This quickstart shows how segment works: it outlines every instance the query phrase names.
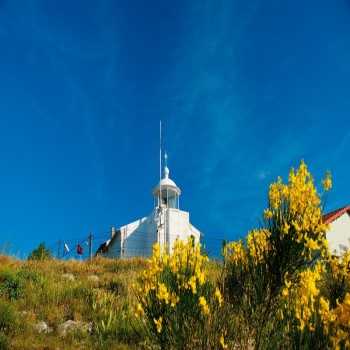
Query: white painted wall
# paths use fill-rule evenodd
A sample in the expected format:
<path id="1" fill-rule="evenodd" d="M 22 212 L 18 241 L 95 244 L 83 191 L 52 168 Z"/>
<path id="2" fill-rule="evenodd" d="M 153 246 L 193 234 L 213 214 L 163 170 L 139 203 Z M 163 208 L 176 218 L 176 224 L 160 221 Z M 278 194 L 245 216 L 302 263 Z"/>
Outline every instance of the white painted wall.
<path id="1" fill-rule="evenodd" d="M 186 240 L 192 235 L 198 243 L 200 239 L 200 231 L 195 228 L 189 221 L 189 213 L 178 209 L 170 208 L 163 208 L 162 215 L 160 223 L 162 224 L 159 229 L 155 210 L 148 216 L 121 227 L 117 232 L 115 237 L 110 243 L 107 251 L 104 255 L 107 257 L 119 257 L 150 256 L 152 253 L 153 244 L 157 242 L 159 235 L 159 243 L 168 247 L 171 251 L 176 238 Z M 157 228 L 160 230 L 158 235 Z"/>
<path id="2" fill-rule="evenodd" d="M 350 249 L 350 217 L 348 213 L 344 213 L 344 214 L 329 224 L 329 230 L 326 235 L 329 244 L 329 248 L 331 253 L 337 255 L 343 254 L 346 250 Z"/>
<path id="3" fill-rule="evenodd" d="M 124 245 L 123 253 L 121 257 L 146 256 L 151 255 L 152 251 L 153 244 L 157 241 L 157 236 L 156 223 L 154 219 L 154 213 L 133 223 L 125 226 L 124 227 L 125 232 Z"/>
<path id="4" fill-rule="evenodd" d="M 189 219 L 189 213 L 187 212 L 172 208 L 168 208 L 166 214 L 167 226 L 167 239 L 166 244 L 170 251 L 172 251 L 174 243 L 177 238 L 183 240 L 187 241 L 187 240 L 192 234 L 194 237 L 196 242 L 199 242 L 200 238 L 200 232 L 191 225 Z"/>

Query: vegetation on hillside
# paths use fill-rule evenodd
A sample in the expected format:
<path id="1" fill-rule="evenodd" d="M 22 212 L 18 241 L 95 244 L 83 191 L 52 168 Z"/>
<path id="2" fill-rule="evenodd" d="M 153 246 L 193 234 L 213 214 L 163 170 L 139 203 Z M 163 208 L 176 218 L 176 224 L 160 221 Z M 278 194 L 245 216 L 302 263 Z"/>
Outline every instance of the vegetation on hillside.
<path id="1" fill-rule="evenodd" d="M 297 170 L 292 169 L 286 183 L 279 179 L 269 187 L 267 207 L 263 213 L 261 226 L 249 232 L 244 240 L 224 243 L 223 262 L 213 262 L 203 255 L 200 246 L 191 241 L 176 243 L 171 255 L 156 244 L 151 259 L 109 260 L 96 257 L 92 262 L 45 260 L 29 260 L 25 263 L 0 256 L 0 349 L 236 349 L 350 349 L 350 252 L 340 258 L 331 256 L 328 250 L 326 236 L 327 226 L 323 223 L 322 197 L 303 161 Z M 327 173 L 323 183 L 323 193 L 332 187 L 331 175 Z M 61 327 L 68 323 L 76 325 L 71 331 L 63 332 Z M 43 320 L 47 328 L 38 327 Z"/>
<path id="2" fill-rule="evenodd" d="M 52 254 L 50 250 L 45 246 L 45 243 L 41 242 L 38 247 L 31 252 L 28 257 L 29 260 L 43 260 L 50 259 L 52 258 Z"/>
<path id="3" fill-rule="evenodd" d="M 116 349 L 140 349 L 139 345 L 143 340 L 143 336 L 134 320 L 133 307 L 135 300 L 131 284 L 145 267 L 145 261 L 141 259 L 123 260 L 112 260 L 97 258 L 92 262 L 47 260 L 37 260 L 19 261 L 0 255 L 0 349 Z M 78 321 L 89 326 L 91 330 L 77 329 L 63 336 L 60 332 L 60 326 L 68 320 Z M 44 321 L 48 325 L 49 329 L 40 333 L 36 328 L 40 321 Z"/>

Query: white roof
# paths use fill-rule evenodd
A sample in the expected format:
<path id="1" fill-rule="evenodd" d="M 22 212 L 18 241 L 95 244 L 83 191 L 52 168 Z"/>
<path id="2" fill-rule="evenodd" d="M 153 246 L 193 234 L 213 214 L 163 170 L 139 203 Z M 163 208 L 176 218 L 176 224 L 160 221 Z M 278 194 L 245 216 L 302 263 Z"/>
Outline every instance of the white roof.
<path id="1" fill-rule="evenodd" d="M 164 186 L 164 187 L 167 186 L 177 187 L 177 186 L 174 181 L 169 178 L 162 178 L 157 187 Z"/>
<path id="2" fill-rule="evenodd" d="M 165 189 L 175 190 L 174 191 L 178 193 L 176 194 L 181 194 L 181 190 L 180 189 L 173 180 L 169 178 L 169 174 L 170 172 L 168 167 L 166 166 L 164 169 L 164 177 L 163 177 L 155 188 L 153 192 L 155 194 L 157 194 L 159 192 L 160 188 L 161 187 Z"/>

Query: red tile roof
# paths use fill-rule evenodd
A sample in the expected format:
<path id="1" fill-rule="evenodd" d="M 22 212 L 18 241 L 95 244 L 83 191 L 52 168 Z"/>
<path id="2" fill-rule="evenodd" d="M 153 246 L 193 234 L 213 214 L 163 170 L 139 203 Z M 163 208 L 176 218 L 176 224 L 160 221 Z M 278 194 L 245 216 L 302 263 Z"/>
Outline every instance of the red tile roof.
<path id="1" fill-rule="evenodd" d="M 324 215 L 323 218 L 324 222 L 327 224 L 328 224 L 334 221 L 345 213 L 346 213 L 350 214 L 350 205 L 349 205 L 333 211 Z"/>

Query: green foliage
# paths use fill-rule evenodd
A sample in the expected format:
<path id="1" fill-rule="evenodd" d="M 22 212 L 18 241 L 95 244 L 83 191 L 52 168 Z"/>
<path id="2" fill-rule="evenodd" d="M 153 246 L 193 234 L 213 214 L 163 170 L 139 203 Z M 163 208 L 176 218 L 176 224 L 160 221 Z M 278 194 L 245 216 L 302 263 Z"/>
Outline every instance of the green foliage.
<path id="1" fill-rule="evenodd" d="M 128 295 L 125 287 L 123 283 L 117 279 L 114 279 L 110 281 L 107 286 L 106 286 L 109 291 L 117 295 L 124 296 Z"/>
<path id="2" fill-rule="evenodd" d="M 28 257 L 28 260 L 45 260 L 50 259 L 52 258 L 52 254 L 50 250 L 45 246 L 45 243 L 41 242 L 38 247 L 32 251 Z"/>
<path id="3" fill-rule="evenodd" d="M 93 330 L 98 339 L 99 343 L 102 344 L 106 341 L 116 341 L 130 343 L 140 340 L 140 336 L 135 327 L 133 318 L 130 312 L 130 307 L 126 304 L 120 303 L 120 301 L 116 295 L 108 291 L 98 291 L 94 293 L 92 300 L 93 320 Z"/>
<path id="4" fill-rule="evenodd" d="M 5 270 L 0 271 L 0 295 L 2 295 L 6 297 L 11 300 L 19 299 L 19 298 L 23 296 L 24 286 L 24 280 L 22 276 L 17 272 L 13 270 L 9 269 L 5 269 Z"/>
<path id="5" fill-rule="evenodd" d="M 42 286 L 44 282 L 43 276 L 37 272 L 26 268 L 16 269 L 6 268 L 0 271 L 0 294 L 8 299 L 12 300 L 16 300 L 23 297 L 25 288 L 28 283 L 34 284 L 37 288 Z"/>
<path id="6" fill-rule="evenodd" d="M 138 324 L 135 320 L 132 306 L 135 302 L 134 295 L 129 292 L 128 286 L 134 281 L 145 264 L 143 259 L 132 259 L 123 261 L 99 258 L 94 259 L 92 263 L 83 261 L 35 260 L 20 261 L 4 256 L 0 256 L 0 325 L 0 349 L 28 350 L 35 349 L 63 349 L 67 350 L 80 349 L 115 349 L 134 350 L 143 348 L 141 344 L 145 338 Z M 58 337 L 57 330 L 59 326 L 67 320 L 81 321 L 82 324 L 93 323 L 93 329 L 92 334 L 77 331 L 69 333 L 64 337 Z M 40 320 L 44 321 L 53 329 L 52 333 L 40 335 L 32 328 Z M 97 300 L 96 294 L 108 294 L 114 302 L 101 302 L 97 307 L 93 308 L 93 302 Z M 90 275 L 96 275 L 100 278 L 98 283 L 91 283 Z M 76 279 L 72 281 L 64 278 L 63 274 L 73 274 Z"/>
<path id="7" fill-rule="evenodd" d="M 9 341 L 7 336 L 1 332 L 0 333 L 0 350 L 8 350 L 9 348 Z"/>
<path id="8" fill-rule="evenodd" d="M 10 303 L 0 299 L 0 333 L 7 334 L 11 331 L 15 329 L 17 324 L 17 320 L 14 308 Z"/>

